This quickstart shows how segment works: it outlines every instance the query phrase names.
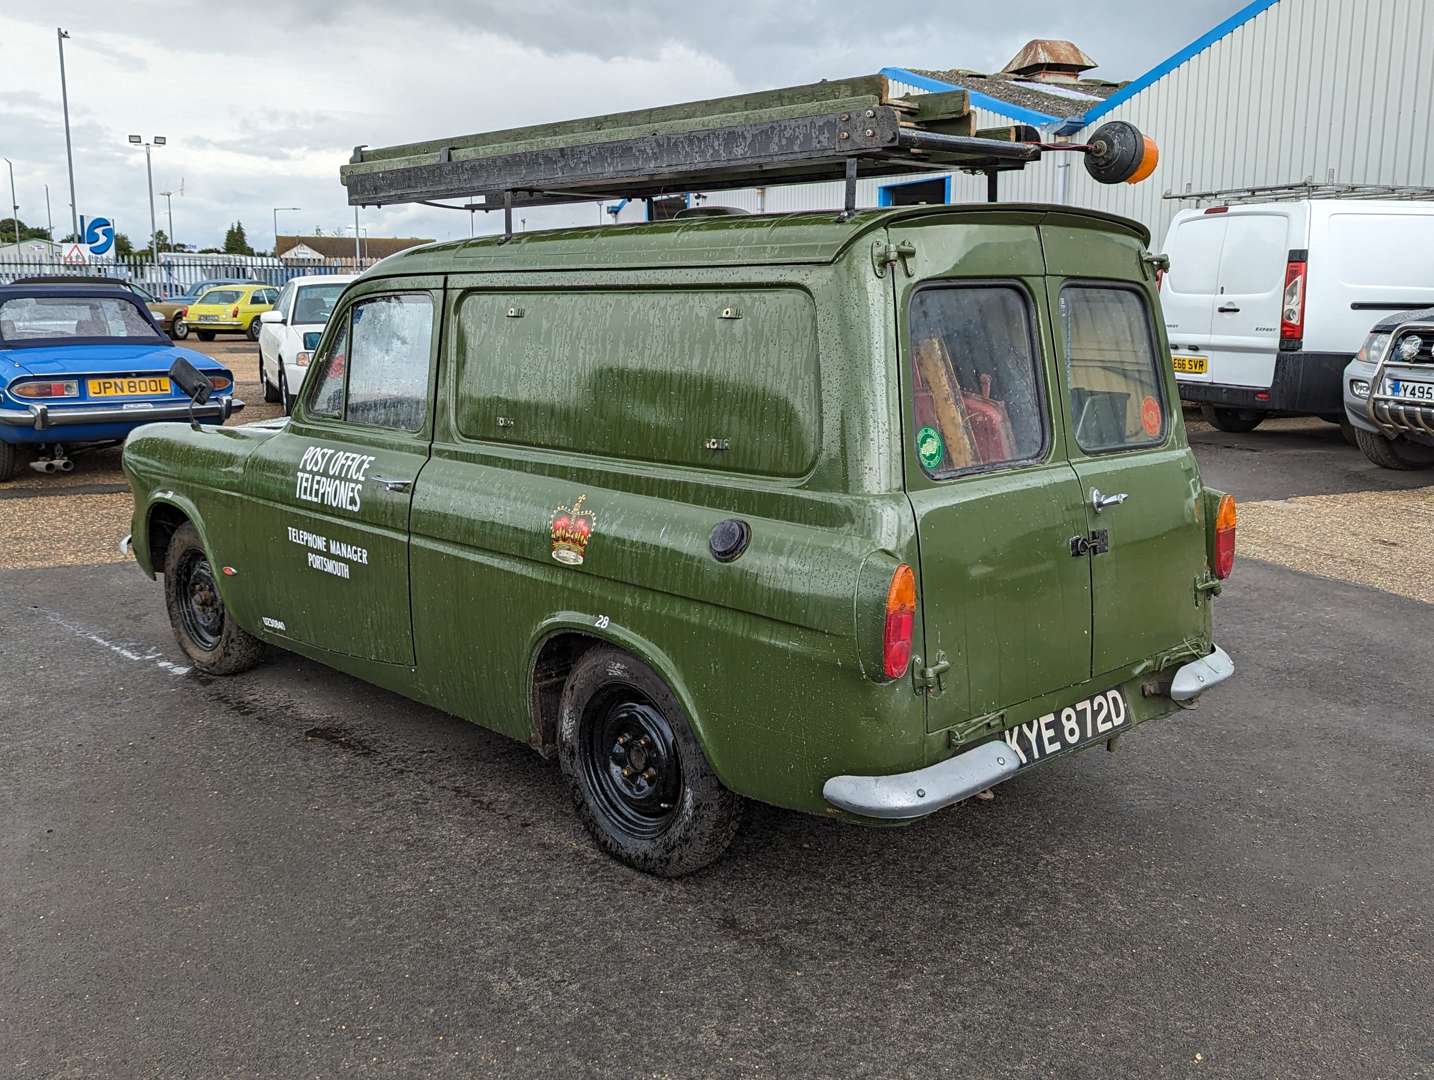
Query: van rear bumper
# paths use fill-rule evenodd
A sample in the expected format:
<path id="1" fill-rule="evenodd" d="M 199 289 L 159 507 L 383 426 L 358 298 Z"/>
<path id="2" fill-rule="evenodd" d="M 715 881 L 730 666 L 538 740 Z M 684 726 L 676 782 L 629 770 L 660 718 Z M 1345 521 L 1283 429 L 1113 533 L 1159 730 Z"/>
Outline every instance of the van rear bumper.
<path id="1" fill-rule="evenodd" d="M 1285 412 L 1332 416 L 1342 415 L 1344 411 L 1342 375 L 1353 354 L 1297 351 L 1277 353 L 1272 383 L 1268 388 L 1240 386 L 1177 379 L 1181 400 L 1203 404 L 1259 412 Z"/>
<path id="2" fill-rule="evenodd" d="M 913 820 L 966 799 L 1015 775 L 1022 761 L 1005 739 L 999 737 L 923 769 L 882 776 L 840 775 L 827 779 L 821 791 L 825 802 L 847 812 L 869 818 L 888 820 Z M 1177 667 L 1167 692 L 1171 701 L 1186 707 L 1206 691 L 1228 680 L 1234 673 L 1234 663 L 1226 651 L 1215 645 L 1210 653 Z M 1079 746 L 1063 753 L 1079 752 Z"/>

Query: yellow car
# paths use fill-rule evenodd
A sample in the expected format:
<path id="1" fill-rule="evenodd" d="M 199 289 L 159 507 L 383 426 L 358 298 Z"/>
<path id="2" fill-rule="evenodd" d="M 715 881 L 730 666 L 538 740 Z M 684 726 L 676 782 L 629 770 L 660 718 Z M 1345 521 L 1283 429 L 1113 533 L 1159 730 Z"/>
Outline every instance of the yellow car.
<path id="1" fill-rule="evenodd" d="M 202 294 L 197 301 L 189 305 L 184 319 L 201 341 L 212 341 L 217 333 L 244 333 L 253 341 L 258 341 L 261 326 L 259 316 L 273 307 L 278 298 L 279 290 L 272 286 L 256 283 L 215 287 Z"/>

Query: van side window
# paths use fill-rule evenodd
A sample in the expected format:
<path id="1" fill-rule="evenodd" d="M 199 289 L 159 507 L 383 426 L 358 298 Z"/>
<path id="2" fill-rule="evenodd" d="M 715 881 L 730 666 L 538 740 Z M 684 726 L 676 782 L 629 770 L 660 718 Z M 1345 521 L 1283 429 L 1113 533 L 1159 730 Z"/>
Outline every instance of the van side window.
<path id="1" fill-rule="evenodd" d="M 432 300 L 427 294 L 400 294 L 372 298 L 352 305 L 320 364 L 322 372 L 310 397 L 309 413 L 343 419 L 348 422 L 405 431 L 418 431 L 426 421 L 433 318 Z"/>
<path id="2" fill-rule="evenodd" d="M 1073 432 L 1080 448 L 1091 453 L 1160 444 L 1164 439 L 1167 426 L 1157 354 L 1148 305 L 1142 295 L 1131 288 L 1082 284 L 1063 287 L 1059 305 Z"/>
<path id="3" fill-rule="evenodd" d="M 1023 292 L 1011 286 L 959 286 L 922 288 L 912 296 L 909 319 L 915 422 L 915 448 L 924 471 L 936 479 L 1040 458 L 1047 443 L 1039 369 L 1029 302 Z"/>

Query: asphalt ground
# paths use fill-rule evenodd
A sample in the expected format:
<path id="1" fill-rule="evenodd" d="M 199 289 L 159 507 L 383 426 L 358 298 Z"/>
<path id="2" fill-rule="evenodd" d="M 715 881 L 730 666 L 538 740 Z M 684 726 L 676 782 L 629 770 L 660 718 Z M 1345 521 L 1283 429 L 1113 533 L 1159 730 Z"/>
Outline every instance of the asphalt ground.
<path id="1" fill-rule="evenodd" d="M 186 670 L 163 613 L 162 590 L 112 550 L 129 517 L 127 495 L 79 490 L 123 479 L 99 454 L 81 472 L 0 489 L 0 536 L 18 512 L 83 504 L 19 565 L 0 572 L 0 978 L 0 1077 L 392 1076 L 1434 1077 L 1434 723 L 1427 693 L 1434 608 L 1411 598 L 1242 556 L 1217 609 L 1217 638 L 1235 657 L 1239 674 L 1197 709 L 1133 732 L 1114 755 L 1091 750 L 1003 784 L 994 802 L 962 804 L 905 830 L 866 830 L 756 806 L 727 860 L 676 883 L 644 878 L 598 854 L 575 822 L 555 769 L 519 745 L 283 653 L 241 678 L 208 679 Z M 1300 518 L 1334 531 L 1304 500 L 1394 500 L 1402 517 L 1361 523 L 1391 544 L 1412 543 L 1407 517 L 1429 500 L 1428 478 L 1378 471 L 1320 421 L 1281 421 L 1239 437 L 1190 424 L 1206 481 L 1242 496 L 1241 548 L 1254 517 L 1273 514 L 1269 544 L 1290 545 Z M 1390 556 L 1349 543 L 1346 558 L 1363 575 Z M 251 344 L 228 347 L 237 371 Z"/>

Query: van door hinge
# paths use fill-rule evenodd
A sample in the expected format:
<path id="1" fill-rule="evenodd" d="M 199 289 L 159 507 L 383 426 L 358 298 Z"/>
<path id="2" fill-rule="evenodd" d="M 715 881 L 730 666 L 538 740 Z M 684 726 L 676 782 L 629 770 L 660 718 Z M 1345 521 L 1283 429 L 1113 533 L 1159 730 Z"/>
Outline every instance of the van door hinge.
<path id="1" fill-rule="evenodd" d="M 872 263 L 877 277 L 884 277 L 886 267 L 900 262 L 909 278 L 914 274 L 907 260 L 915 256 L 916 248 L 912 242 L 904 241 L 894 244 L 878 239 L 872 243 Z"/>
<path id="2" fill-rule="evenodd" d="M 1223 586 L 1221 580 L 1208 571 L 1196 578 L 1194 583 L 1195 603 L 1198 608 L 1206 595 L 1215 596 L 1222 592 Z"/>
<path id="3" fill-rule="evenodd" d="M 916 694 L 931 697 L 939 696 L 944 689 L 942 676 L 950 669 L 950 664 L 943 650 L 937 652 L 934 662 L 929 666 L 924 665 L 920 657 L 913 658 L 912 669 L 913 687 Z"/>

